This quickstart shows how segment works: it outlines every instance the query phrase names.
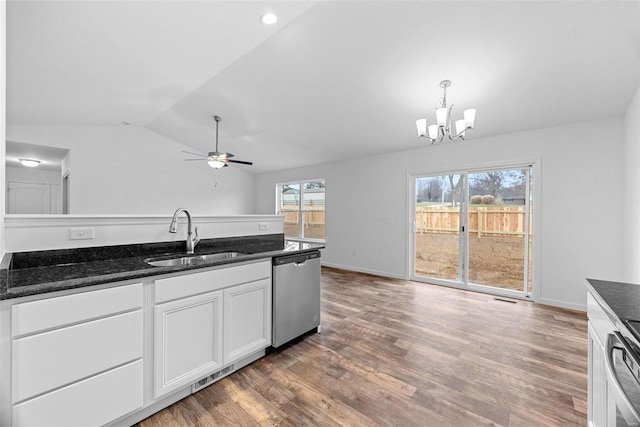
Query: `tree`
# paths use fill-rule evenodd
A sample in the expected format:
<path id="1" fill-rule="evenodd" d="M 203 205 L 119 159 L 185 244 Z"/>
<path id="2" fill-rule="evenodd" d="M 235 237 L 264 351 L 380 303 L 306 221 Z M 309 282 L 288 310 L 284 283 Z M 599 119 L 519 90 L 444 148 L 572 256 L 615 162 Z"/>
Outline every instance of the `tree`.
<path id="1" fill-rule="evenodd" d="M 439 177 L 428 177 L 426 178 L 418 178 L 416 185 L 416 199 L 419 201 L 427 201 L 431 202 L 436 201 L 440 201 L 442 197 L 442 183 Z"/>
<path id="2" fill-rule="evenodd" d="M 448 175 L 449 185 L 450 183 L 450 187 L 451 206 L 455 207 L 457 203 L 456 201 L 456 197 L 460 194 L 460 190 L 462 183 L 462 179 L 461 175 Z M 455 181 L 455 177 L 457 177 L 459 181 L 455 182 Z"/>

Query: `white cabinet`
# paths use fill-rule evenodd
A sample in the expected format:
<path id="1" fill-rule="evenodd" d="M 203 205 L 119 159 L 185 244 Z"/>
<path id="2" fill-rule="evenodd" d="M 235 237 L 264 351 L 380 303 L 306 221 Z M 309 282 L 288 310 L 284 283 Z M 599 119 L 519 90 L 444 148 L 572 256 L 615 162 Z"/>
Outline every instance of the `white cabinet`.
<path id="1" fill-rule="evenodd" d="M 222 367 L 222 291 L 216 291 L 161 304 L 155 307 L 155 336 L 154 349 L 155 359 L 154 363 L 155 373 L 154 396 L 157 397 L 180 388 Z"/>
<path id="2" fill-rule="evenodd" d="M 271 345 L 271 261 L 268 261 L 239 265 L 157 279 L 154 285 L 154 398 L 159 398 L 169 393 L 194 383 L 236 361 L 251 355 Z"/>
<path id="3" fill-rule="evenodd" d="M 249 355 L 254 352 L 271 345 L 271 280 L 264 279 L 257 281 L 232 287 L 224 290 L 224 356 L 223 363 L 226 365 Z"/>
<path id="4" fill-rule="evenodd" d="M 614 325 L 592 295 L 587 292 L 588 334 L 588 422 L 590 427 L 603 427 L 607 426 L 607 409 L 608 405 L 607 384 L 607 375 L 605 361 L 605 345 L 608 334 L 612 333 L 614 329 Z M 615 422 L 610 425 L 616 425 Z"/>
<path id="5" fill-rule="evenodd" d="M 606 386 L 606 373 L 604 363 L 605 353 L 603 345 L 600 341 L 590 321 L 588 327 L 588 422 L 591 427 L 595 427 L 606 426 L 607 399 Z"/>
<path id="6" fill-rule="evenodd" d="M 137 409 L 143 406 L 143 363 L 141 359 L 128 364 L 103 373 L 24 402 L 13 407 L 13 426 L 47 426 L 82 427 L 103 425 Z"/>
<path id="7" fill-rule="evenodd" d="M 143 406 L 143 310 L 143 284 L 137 283 L 98 291 L 92 291 L 11 305 L 11 380 L 12 426 L 81 426 L 105 424 Z"/>
<path id="8" fill-rule="evenodd" d="M 152 405 L 168 404 L 185 396 L 192 385 L 206 378 L 208 383 L 260 357 L 271 342 L 271 258 L 257 261 L 179 273 L 145 279 L 144 283 L 118 283 L 96 290 L 65 291 L 55 298 L 46 295 L 0 301 L 0 371 L 4 374 L 0 383 L 0 426 L 87 426 L 111 424 L 125 425 L 139 421 Z"/>

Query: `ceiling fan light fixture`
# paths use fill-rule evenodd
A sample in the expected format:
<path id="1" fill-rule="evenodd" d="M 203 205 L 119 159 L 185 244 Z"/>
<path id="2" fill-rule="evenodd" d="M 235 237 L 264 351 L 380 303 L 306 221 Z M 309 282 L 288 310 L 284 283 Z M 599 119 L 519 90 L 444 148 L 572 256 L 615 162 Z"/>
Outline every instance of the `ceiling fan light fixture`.
<path id="1" fill-rule="evenodd" d="M 29 167 L 37 167 L 41 162 L 41 161 L 33 159 L 19 159 L 20 163 L 24 166 Z"/>
<path id="2" fill-rule="evenodd" d="M 219 169 L 227 165 L 226 164 L 226 163 L 220 160 L 215 159 L 213 160 L 209 160 L 208 163 L 209 166 L 215 169 Z"/>
<path id="3" fill-rule="evenodd" d="M 231 159 L 234 155 L 227 152 L 219 152 L 218 147 L 219 124 L 222 120 L 220 116 L 214 115 L 213 118 L 216 124 L 215 135 L 215 151 L 211 151 L 206 155 L 182 150 L 186 153 L 200 157 L 195 159 L 185 159 L 185 161 L 199 161 L 206 160 L 209 166 L 214 169 L 218 169 L 229 166 L 228 163 L 232 163 L 248 165 L 252 165 L 253 162 Z"/>

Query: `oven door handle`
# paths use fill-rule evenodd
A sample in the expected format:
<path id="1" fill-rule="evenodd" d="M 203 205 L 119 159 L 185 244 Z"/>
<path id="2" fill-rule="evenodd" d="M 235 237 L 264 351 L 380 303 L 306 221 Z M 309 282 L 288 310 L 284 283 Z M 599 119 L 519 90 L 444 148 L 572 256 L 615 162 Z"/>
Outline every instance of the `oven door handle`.
<path id="1" fill-rule="evenodd" d="M 614 369 L 613 352 L 617 350 L 625 351 L 636 363 L 637 359 L 620 333 L 614 330 L 614 333 L 608 335 L 607 342 L 605 348 L 605 363 L 607 375 L 607 383 L 612 386 L 608 391 L 614 391 L 613 395 L 608 392 L 610 396 L 616 403 L 621 414 L 627 422 L 634 426 L 640 424 L 640 416 L 631 403 L 620 385 L 617 375 Z"/>

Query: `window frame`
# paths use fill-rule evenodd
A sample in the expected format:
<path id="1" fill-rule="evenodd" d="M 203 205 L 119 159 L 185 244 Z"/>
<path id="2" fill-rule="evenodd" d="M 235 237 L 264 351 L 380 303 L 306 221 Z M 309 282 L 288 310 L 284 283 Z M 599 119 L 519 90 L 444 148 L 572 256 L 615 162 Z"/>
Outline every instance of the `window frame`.
<path id="1" fill-rule="evenodd" d="M 276 203 L 276 215 L 283 215 L 283 212 L 291 212 L 292 210 L 281 211 L 281 207 L 283 206 L 281 198 L 282 193 L 281 188 L 287 185 L 292 186 L 297 185 L 299 188 L 299 198 L 297 208 L 297 216 L 298 234 L 294 237 L 285 235 L 285 238 L 289 240 L 304 241 L 324 243 L 326 238 L 326 198 L 325 199 L 325 221 L 324 223 L 325 231 L 323 239 L 317 239 L 304 237 L 304 214 L 307 212 L 317 212 L 317 210 L 307 209 L 304 208 L 304 192 L 305 194 L 304 184 L 321 182 L 324 184 L 325 196 L 326 197 L 326 182 L 325 178 L 318 178 L 316 179 L 310 179 L 291 181 L 276 183 L 275 189 Z"/>

